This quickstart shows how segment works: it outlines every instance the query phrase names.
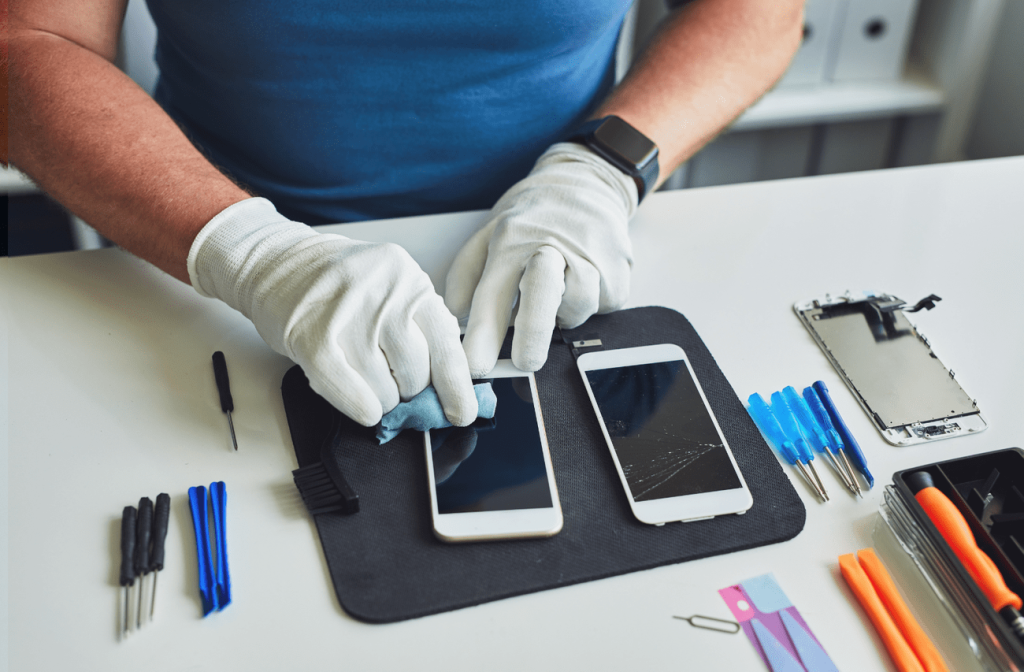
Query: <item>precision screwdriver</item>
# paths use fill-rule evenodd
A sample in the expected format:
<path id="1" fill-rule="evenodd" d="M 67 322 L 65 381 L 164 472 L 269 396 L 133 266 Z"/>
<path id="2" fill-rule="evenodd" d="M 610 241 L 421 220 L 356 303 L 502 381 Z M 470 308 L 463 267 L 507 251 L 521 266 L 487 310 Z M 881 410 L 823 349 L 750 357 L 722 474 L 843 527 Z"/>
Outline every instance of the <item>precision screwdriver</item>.
<path id="1" fill-rule="evenodd" d="M 966 519 L 956 506 L 935 484 L 931 474 L 926 471 L 910 473 L 904 480 L 927 515 L 996 612 L 1005 620 L 1018 638 L 1024 641 L 1024 619 L 1020 612 L 1024 605 L 1024 601 L 1015 593 L 1009 589 L 999 569 L 990 557 L 980 548 Z"/>
<path id="2" fill-rule="evenodd" d="M 827 409 L 816 391 L 813 387 L 806 387 L 803 391 L 803 397 L 819 426 L 829 438 L 829 446 L 835 456 L 837 455 L 856 490 L 858 495 L 864 497 L 853 467 L 845 452 L 845 443 L 833 424 Z"/>
<path id="3" fill-rule="evenodd" d="M 757 392 L 748 397 L 748 412 L 768 442 L 792 465 L 797 467 L 815 492 L 823 501 L 827 501 L 827 497 L 818 486 L 805 464 L 801 461 L 793 442 L 789 441 L 767 404 Z"/>
<path id="4" fill-rule="evenodd" d="M 813 464 L 814 456 L 792 410 L 780 392 L 774 392 L 771 396 L 771 406 L 772 412 L 788 437 L 792 440 L 803 462 L 808 466 L 824 496 L 825 500 L 828 501 L 828 494 Z"/>
<path id="5" fill-rule="evenodd" d="M 796 419 L 808 440 L 816 450 L 827 458 L 832 468 L 846 487 L 855 495 L 859 495 L 860 491 L 852 475 L 844 467 L 841 458 L 837 458 L 835 454 L 838 450 L 838 445 L 828 437 L 816 420 L 807 402 L 791 385 L 782 390 L 782 395 L 786 400 Z"/>
<path id="6" fill-rule="evenodd" d="M 151 531 L 153 519 L 153 502 L 147 497 L 142 497 L 139 502 L 137 518 L 137 527 L 135 543 L 134 566 L 135 574 L 139 580 L 136 619 L 136 629 L 141 628 L 142 621 L 145 575 L 149 573 L 149 551 Z"/>
<path id="7" fill-rule="evenodd" d="M 124 590 L 123 634 L 127 634 L 129 630 L 129 592 L 134 583 L 135 576 L 134 557 L 137 513 L 135 507 L 127 506 L 123 509 L 121 529 L 121 560 L 119 582 Z"/>
<path id="8" fill-rule="evenodd" d="M 232 441 L 235 451 L 239 450 L 237 442 L 231 414 L 234 409 L 225 357 L 222 351 L 216 351 L 212 357 L 216 383 L 219 393 L 222 410 L 227 416 Z"/>
<path id="9" fill-rule="evenodd" d="M 165 541 L 168 528 L 170 499 L 168 493 L 162 493 L 157 496 L 152 528 L 152 547 L 149 560 L 149 569 L 153 574 L 150 607 L 150 620 L 152 620 L 155 608 L 156 582 L 159 572 L 164 567 Z"/>

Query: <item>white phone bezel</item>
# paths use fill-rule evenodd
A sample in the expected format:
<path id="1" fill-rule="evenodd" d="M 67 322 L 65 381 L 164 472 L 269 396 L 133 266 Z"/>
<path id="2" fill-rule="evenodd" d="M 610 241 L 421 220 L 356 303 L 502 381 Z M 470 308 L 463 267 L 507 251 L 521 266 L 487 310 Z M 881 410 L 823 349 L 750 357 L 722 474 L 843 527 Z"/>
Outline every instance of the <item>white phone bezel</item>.
<path id="1" fill-rule="evenodd" d="M 643 523 L 659 525 L 669 522 L 700 520 L 722 515 L 743 513 L 752 506 L 753 500 L 746 483 L 703 390 L 683 349 L 672 343 L 630 348 L 588 352 L 579 356 L 577 364 L 591 403 L 598 418 L 600 427 L 634 516 Z M 741 484 L 740 488 L 669 498 L 636 502 L 633 497 L 613 444 L 606 427 L 586 374 L 587 371 L 680 360 L 684 362 L 720 437 L 730 461 Z"/>
<path id="2" fill-rule="evenodd" d="M 549 448 L 534 375 L 515 368 L 510 360 L 499 360 L 486 378 L 527 378 L 530 382 L 530 387 L 545 464 L 549 490 L 553 506 L 548 508 L 440 514 L 437 505 L 431 445 L 429 432 L 424 432 L 424 441 L 433 528 L 435 536 L 444 542 L 463 542 L 535 537 L 551 537 L 562 529 L 563 521 Z"/>

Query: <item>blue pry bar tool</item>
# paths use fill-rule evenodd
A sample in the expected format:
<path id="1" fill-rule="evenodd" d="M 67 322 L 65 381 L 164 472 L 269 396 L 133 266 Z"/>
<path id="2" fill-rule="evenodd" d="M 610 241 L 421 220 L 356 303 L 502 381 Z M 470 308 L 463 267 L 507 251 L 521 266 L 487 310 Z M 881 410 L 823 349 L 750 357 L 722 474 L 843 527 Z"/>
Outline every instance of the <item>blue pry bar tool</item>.
<path id="1" fill-rule="evenodd" d="M 216 610 L 221 610 L 231 602 L 230 578 L 227 561 L 225 526 L 226 500 L 226 490 L 224 482 L 214 482 L 210 486 L 213 514 L 214 543 L 217 555 L 215 565 L 211 547 L 210 534 L 210 502 L 207 497 L 207 489 L 203 486 L 189 488 L 189 499 L 195 534 L 198 562 L 198 582 L 204 617 Z"/>
<path id="2" fill-rule="evenodd" d="M 811 385 L 823 404 L 836 431 L 842 439 L 844 445 L 843 449 L 853 466 L 863 474 L 868 483 L 869 490 L 873 485 L 874 479 L 868 470 L 864 454 L 840 415 L 829 394 L 827 387 L 823 381 L 818 381 Z"/>
<path id="3" fill-rule="evenodd" d="M 226 487 L 223 481 L 211 483 L 209 488 L 212 507 L 214 528 L 214 536 L 216 547 L 215 580 L 216 579 L 217 610 L 223 610 L 231 601 L 231 588 L 228 564 L 225 527 L 226 513 Z"/>

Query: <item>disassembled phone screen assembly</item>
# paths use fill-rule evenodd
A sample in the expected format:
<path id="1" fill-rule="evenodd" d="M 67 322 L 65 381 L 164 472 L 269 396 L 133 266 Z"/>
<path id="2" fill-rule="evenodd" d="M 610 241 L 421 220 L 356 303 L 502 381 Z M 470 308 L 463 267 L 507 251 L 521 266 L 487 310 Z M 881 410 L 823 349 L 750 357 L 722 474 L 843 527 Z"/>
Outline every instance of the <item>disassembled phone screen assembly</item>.
<path id="1" fill-rule="evenodd" d="M 939 297 L 932 295 L 910 308 L 899 298 L 890 295 L 866 293 L 859 298 L 847 292 L 841 295 L 826 295 L 824 299 L 795 303 L 794 310 L 864 409 L 873 420 L 886 441 L 894 445 L 909 445 L 982 431 L 988 427 L 975 400 L 968 396 L 956 380 L 953 372 L 945 367 L 932 350 L 928 341 L 908 319 L 904 313 L 933 308 Z"/>

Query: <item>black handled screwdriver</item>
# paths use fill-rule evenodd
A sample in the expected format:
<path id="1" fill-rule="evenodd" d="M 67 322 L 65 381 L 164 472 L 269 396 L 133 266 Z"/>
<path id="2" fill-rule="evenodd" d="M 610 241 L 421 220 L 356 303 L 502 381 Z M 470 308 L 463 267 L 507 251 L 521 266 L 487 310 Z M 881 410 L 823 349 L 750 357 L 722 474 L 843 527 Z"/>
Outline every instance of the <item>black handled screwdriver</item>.
<path id="1" fill-rule="evenodd" d="M 150 620 L 152 620 L 155 607 L 156 584 L 159 571 L 163 569 L 164 561 L 164 545 L 168 527 L 170 498 L 168 494 L 162 493 L 157 496 L 152 529 L 152 548 L 149 559 L 149 570 L 153 572 L 152 591 L 150 606 Z"/>
<path id="2" fill-rule="evenodd" d="M 123 634 L 127 634 L 129 626 L 129 588 L 134 584 L 135 573 L 134 560 L 137 513 L 135 508 L 127 505 L 123 510 L 121 529 L 121 560 L 119 581 L 124 590 Z"/>
<path id="3" fill-rule="evenodd" d="M 231 412 L 234 410 L 233 401 L 230 390 L 230 384 L 224 354 L 220 351 L 216 351 L 212 356 L 216 383 L 218 390 L 222 409 L 227 415 L 234 450 L 237 451 L 238 447 L 232 420 Z"/>
<path id="4" fill-rule="evenodd" d="M 153 520 L 153 502 L 147 497 L 142 497 L 139 502 L 138 511 L 134 565 L 135 573 L 139 580 L 138 597 L 138 606 L 136 614 L 136 628 L 141 628 L 143 604 L 145 576 L 149 571 L 149 550 L 152 524 Z"/>

